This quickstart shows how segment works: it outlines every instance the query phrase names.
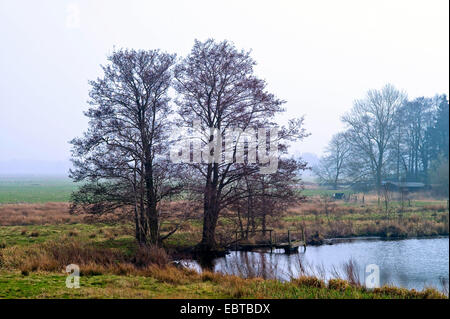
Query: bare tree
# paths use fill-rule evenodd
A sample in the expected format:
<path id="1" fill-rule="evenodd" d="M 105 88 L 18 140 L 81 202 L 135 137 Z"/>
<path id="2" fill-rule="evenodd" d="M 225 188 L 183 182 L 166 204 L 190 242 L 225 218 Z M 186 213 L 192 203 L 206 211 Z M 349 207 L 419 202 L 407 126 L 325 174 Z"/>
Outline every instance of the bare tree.
<path id="1" fill-rule="evenodd" d="M 397 125 L 395 121 L 396 117 L 396 113 L 405 100 L 404 94 L 396 89 L 391 85 L 387 85 L 380 90 L 370 90 L 365 99 L 357 100 L 349 113 L 345 115 L 342 119 L 348 126 L 347 136 L 347 142 L 365 156 L 372 172 L 378 193 L 380 196 L 384 165 L 391 140 Z"/>
<path id="2" fill-rule="evenodd" d="M 305 198 L 300 194 L 303 187 L 300 175 L 302 171 L 306 169 L 307 163 L 299 159 L 280 159 L 278 170 L 273 174 L 256 174 L 245 176 L 240 182 L 240 187 L 236 187 L 234 191 L 240 193 L 239 200 L 234 202 L 231 208 L 236 212 L 236 218 L 240 234 L 247 239 L 249 234 L 260 228 L 265 236 L 269 222 L 269 219 L 274 220 L 281 218 L 282 214 L 288 207 L 300 202 Z"/>
<path id="3" fill-rule="evenodd" d="M 334 189 L 338 189 L 339 182 L 343 179 L 344 176 L 345 166 L 348 160 L 350 149 L 349 144 L 346 139 L 344 133 L 338 133 L 333 136 L 327 147 L 325 151 L 325 156 L 322 157 L 318 165 L 313 169 L 314 173 L 318 176 L 321 183 L 329 184 L 333 186 Z"/>
<path id="4" fill-rule="evenodd" d="M 176 167 L 168 169 L 169 162 L 166 155 L 169 145 L 170 124 L 168 117 L 171 113 L 167 91 L 170 85 L 172 76 L 171 69 L 176 56 L 155 50 L 151 51 L 120 50 L 115 52 L 108 58 L 109 63 L 103 67 L 103 77 L 91 82 L 89 109 L 85 114 L 89 119 L 89 128 L 81 138 L 76 138 L 71 141 L 73 147 L 72 152 L 74 168 L 70 174 L 74 180 L 87 182 L 72 198 L 72 212 L 81 210 L 91 213 L 101 214 L 119 207 L 130 210 L 134 216 L 135 226 L 135 236 L 139 243 L 158 243 L 159 237 L 158 203 L 164 198 L 171 195 L 181 187 L 176 176 Z"/>
<path id="5" fill-rule="evenodd" d="M 427 175 L 431 158 L 431 142 L 429 132 L 429 127 L 431 127 L 433 123 L 434 107 L 434 99 L 421 97 L 414 100 L 406 102 L 403 106 L 402 111 L 402 122 L 405 134 L 403 135 L 404 151 L 403 158 L 406 158 L 407 168 L 404 169 L 408 174 L 407 178 L 415 180 L 422 180 L 427 183 Z"/>
<path id="6" fill-rule="evenodd" d="M 210 39 L 204 42 L 196 41 L 191 52 L 175 69 L 175 89 L 179 95 L 177 102 L 179 107 L 178 112 L 181 118 L 181 125 L 188 127 L 198 120 L 203 130 L 215 129 L 219 132 L 217 136 L 225 136 L 228 130 L 239 128 L 243 131 L 263 127 L 274 127 L 273 119 L 276 114 L 283 111 L 281 106 L 284 102 L 266 91 L 266 82 L 253 76 L 253 67 L 255 63 L 248 52 L 239 51 L 230 43 L 226 41 L 218 43 Z M 192 166 L 203 177 L 203 229 L 202 240 L 198 247 L 201 250 L 210 251 L 216 248 L 215 231 L 220 211 L 237 199 L 232 190 L 233 184 L 244 176 L 258 171 L 257 166 L 240 163 L 232 163 L 210 160 Z M 302 119 L 290 121 L 289 128 L 280 132 L 280 136 L 271 138 L 286 138 L 291 135 L 301 139 L 306 135 L 301 127 Z M 216 142 L 212 133 L 202 136 L 202 145 L 209 145 Z M 214 148 L 210 148 L 209 155 L 215 156 Z M 236 154 L 236 147 L 233 152 L 234 159 Z"/>

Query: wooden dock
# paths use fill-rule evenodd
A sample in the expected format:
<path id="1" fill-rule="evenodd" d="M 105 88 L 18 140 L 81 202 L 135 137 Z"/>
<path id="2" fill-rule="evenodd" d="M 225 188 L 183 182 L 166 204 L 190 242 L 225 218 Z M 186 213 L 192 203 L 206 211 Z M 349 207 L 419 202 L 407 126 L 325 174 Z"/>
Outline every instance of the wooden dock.
<path id="1" fill-rule="evenodd" d="M 298 252 L 299 248 L 300 247 L 304 247 L 306 250 L 306 244 L 302 241 L 294 241 L 290 243 L 282 243 L 276 244 L 273 246 L 277 249 L 284 249 L 286 254 Z"/>
<path id="2" fill-rule="evenodd" d="M 267 230 L 270 234 L 270 241 L 265 243 L 239 243 L 237 236 L 238 231 L 236 233 L 235 250 L 239 250 L 250 251 L 256 249 L 262 249 L 260 248 L 266 249 L 270 248 L 271 253 L 275 249 L 284 249 L 286 254 L 294 253 L 298 253 L 299 247 L 303 247 L 306 251 L 306 244 L 304 240 L 291 240 L 290 230 L 288 230 L 288 242 L 279 242 L 272 240 L 272 230 Z"/>

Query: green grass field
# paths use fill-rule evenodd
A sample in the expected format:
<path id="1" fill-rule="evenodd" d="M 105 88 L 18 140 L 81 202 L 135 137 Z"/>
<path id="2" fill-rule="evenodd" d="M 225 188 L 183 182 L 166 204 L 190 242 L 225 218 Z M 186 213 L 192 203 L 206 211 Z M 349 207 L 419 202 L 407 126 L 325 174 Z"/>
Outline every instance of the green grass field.
<path id="1" fill-rule="evenodd" d="M 0 204 L 9 203 L 34 203 L 57 202 L 66 202 L 70 200 L 70 195 L 78 186 L 66 177 L 32 177 L 28 176 L 8 177 L 4 177 L 0 176 Z"/>
<path id="2" fill-rule="evenodd" d="M 14 176 L 12 177 L 0 176 L 0 204 L 5 203 L 35 203 L 58 202 L 66 202 L 70 200 L 71 193 L 78 188 L 77 184 L 67 177 L 41 176 Z M 303 189 L 302 194 L 309 197 L 313 196 L 328 195 L 330 196 L 336 192 L 344 192 L 346 195 L 354 193 L 350 190 L 336 190 L 314 189 Z"/>

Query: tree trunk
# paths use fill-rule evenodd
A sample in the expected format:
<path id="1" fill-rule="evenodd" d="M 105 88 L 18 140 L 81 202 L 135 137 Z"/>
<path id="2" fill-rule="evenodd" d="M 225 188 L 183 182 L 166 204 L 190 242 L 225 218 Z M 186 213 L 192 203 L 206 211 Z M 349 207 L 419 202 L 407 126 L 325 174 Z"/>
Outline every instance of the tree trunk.
<path id="1" fill-rule="evenodd" d="M 150 243 L 154 245 L 158 244 L 159 236 L 159 227 L 157 211 L 156 204 L 156 198 L 154 190 L 153 180 L 152 163 L 147 161 L 145 164 L 145 175 L 146 197 L 147 203 L 146 208 L 146 212 L 148 223 L 150 239 Z M 149 153 L 147 157 L 150 157 Z"/>
<path id="2" fill-rule="evenodd" d="M 266 234 L 267 229 L 266 220 L 266 214 L 264 210 L 262 217 L 262 232 L 264 237 Z"/>
<path id="3" fill-rule="evenodd" d="M 378 162 L 376 166 L 376 184 L 378 196 L 378 202 L 380 199 L 382 183 L 382 174 L 383 156 L 383 152 L 381 149 L 381 147 L 379 147 L 379 151 Z"/>
<path id="4" fill-rule="evenodd" d="M 154 245 L 159 243 L 159 222 L 157 214 L 156 203 L 151 203 L 148 208 L 149 216 L 149 222 L 150 238 L 150 242 Z"/>
<path id="5" fill-rule="evenodd" d="M 244 232 L 243 223 L 241 214 L 240 210 L 241 211 L 240 207 L 238 207 L 237 210 L 237 215 L 239 224 L 240 234 L 241 239 Z"/>
<path id="6" fill-rule="evenodd" d="M 200 250 L 205 252 L 212 251 L 216 249 L 215 233 L 219 212 L 218 194 L 217 181 L 217 170 L 210 165 L 208 169 L 207 183 L 206 184 L 204 198 L 204 207 L 203 226 L 203 230 L 202 239 L 199 245 Z M 213 177 L 211 181 L 211 176 Z"/>
<path id="7" fill-rule="evenodd" d="M 212 251 L 216 249 L 215 233 L 218 217 L 218 210 L 214 204 L 208 205 L 205 202 L 204 210 L 203 227 L 202 240 L 200 244 L 200 250 L 207 252 Z"/>

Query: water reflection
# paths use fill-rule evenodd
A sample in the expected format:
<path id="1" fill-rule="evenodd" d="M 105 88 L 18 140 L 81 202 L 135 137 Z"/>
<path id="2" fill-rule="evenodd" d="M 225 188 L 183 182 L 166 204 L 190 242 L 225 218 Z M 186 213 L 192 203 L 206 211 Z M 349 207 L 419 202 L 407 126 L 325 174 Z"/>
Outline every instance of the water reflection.
<path id="1" fill-rule="evenodd" d="M 380 269 L 380 284 L 391 284 L 402 287 L 420 289 L 431 286 L 441 289 L 443 279 L 448 283 L 449 273 L 449 238 L 421 239 L 411 239 L 391 241 L 358 239 L 349 241 L 341 241 L 334 244 L 315 247 L 308 247 L 306 251 L 296 254 L 286 255 L 283 250 L 274 250 L 273 254 L 266 252 L 232 252 L 225 257 L 209 260 L 209 263 L 192 261 L 185 261 L 185 264 L 198 270 L 207 269 L 248 278 L 253 277 L 260 277 L 268 279 L 276 278 L 282 280 L 288 280 L 303 273 L 307 273 L 326 279 L 338 276 L 346 277 L 349 265 L 355 273 L 363 283 L 365 276 L 365 267 L 369 264 L 377 264 Z M 350 260 L 354 262 L 353 266 L 348 264 Z"/>

